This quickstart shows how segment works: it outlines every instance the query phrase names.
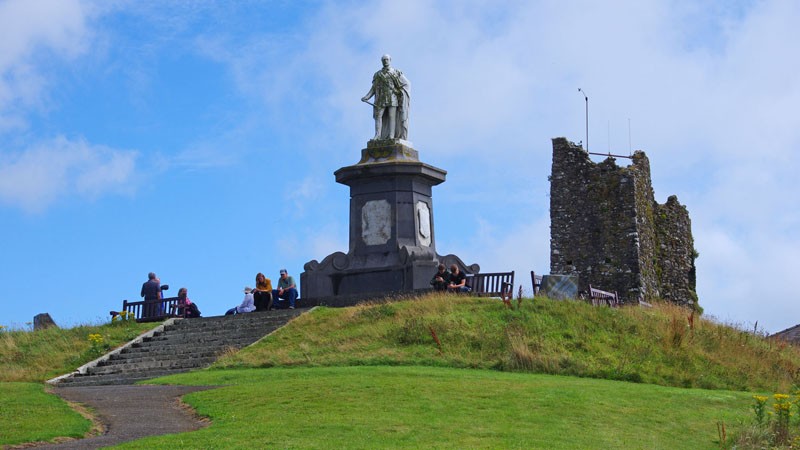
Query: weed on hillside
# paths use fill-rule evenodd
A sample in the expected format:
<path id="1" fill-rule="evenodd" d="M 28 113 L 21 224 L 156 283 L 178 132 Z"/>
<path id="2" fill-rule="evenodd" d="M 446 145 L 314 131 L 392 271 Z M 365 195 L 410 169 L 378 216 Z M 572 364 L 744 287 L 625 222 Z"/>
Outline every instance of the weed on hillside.
<path id="1" fill-rule="evenodd" d="M 724 441 L 724 448 L 749 450 L 764 449 L 795 449 L 800 448 L 800 391 L 796 391 L 793 395 L 777 393 L 771 396 L 753 395 L 751 407 L 753 418 L 751 425 L 742 427 L 732 434 L 730 438 Z"/>

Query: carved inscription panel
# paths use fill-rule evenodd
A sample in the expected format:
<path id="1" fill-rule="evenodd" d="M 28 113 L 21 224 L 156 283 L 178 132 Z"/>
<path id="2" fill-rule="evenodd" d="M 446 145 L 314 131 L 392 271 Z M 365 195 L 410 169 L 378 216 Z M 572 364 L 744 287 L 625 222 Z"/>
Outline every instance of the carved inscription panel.
<path id="1" fill-rule="evenodd" d="M 391 236 L 391 207 L 388 201 L 384 199 L 382 200 L 374 200 L 366 202 L 362 209 L 362 239 L 366 245 L 382 245 L 387 243 Z"/>
<path id="2" fill-rule="evenodd" d="M 430 246 L 431 242 L 431 228 L 430 211 L 427 204 L 419 200 L 416 205 L 418 238 L 422 246 Z"/>

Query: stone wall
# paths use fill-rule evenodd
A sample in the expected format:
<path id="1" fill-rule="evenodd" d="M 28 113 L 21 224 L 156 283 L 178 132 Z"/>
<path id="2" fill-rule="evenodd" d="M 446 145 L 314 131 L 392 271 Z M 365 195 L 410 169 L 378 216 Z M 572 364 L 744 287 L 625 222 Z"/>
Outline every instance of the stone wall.
<path id="1" fill-rule="evenodd" d="M 589 284 L 600 289 L 618 292 L 623 301 L 632 302 L 657 298 L 664 298 L 683 304 L 695 303 L 694 252 L 690 221 L 686 208 L 678 203 L 673 195 L 664 206 L 655 202 L 651 183 L 649 161 L 644 152 L 636 151 L 629 167 L 618 167 L 611 156 L 600 163 L 592 163 L 587 152 L 564 138 L 555 138 L 553 142 L 553 161 L 551 178 L 551 273 L 579 275 L 581 290 L 587 290 Z"/>

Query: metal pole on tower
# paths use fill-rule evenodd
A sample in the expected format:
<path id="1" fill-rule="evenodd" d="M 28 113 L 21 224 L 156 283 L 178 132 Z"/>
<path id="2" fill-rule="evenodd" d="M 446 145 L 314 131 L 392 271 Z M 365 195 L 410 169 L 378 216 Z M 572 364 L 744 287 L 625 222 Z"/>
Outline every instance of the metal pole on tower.
<path id="1" fill-rule="evenodd" d="M 585 138 L 586 140 L 586 147 L 587 153 L 589 149 L 588 130 L 588 97 L 585 92 L 580 88 L 578 88 L 578 91 L 584 96 L 585 102 L 585 126 L 586 134 Z"/>

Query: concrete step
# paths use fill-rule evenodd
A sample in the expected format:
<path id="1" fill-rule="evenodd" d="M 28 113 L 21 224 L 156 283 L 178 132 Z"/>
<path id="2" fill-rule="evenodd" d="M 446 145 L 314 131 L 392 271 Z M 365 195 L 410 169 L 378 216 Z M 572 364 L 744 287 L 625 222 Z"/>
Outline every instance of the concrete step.
<path id="1" fill-rule="evenodd" d="M 277 324 L 255 327 L 249 327 L 244 329 L 234 330 L 214 329 L 175 331 L 156 335 L 143 339 L 141 345 L 153 342 L 173 341 L 186 342 L 193 342 L 210 338 L 228 337 L 233 338 L 238 337 L 261 336 L 270 331 L 278 328 L 281 324 Z"/>
<path id="2" fill-rule="evenodd" d="M 163 361 L 193 358 L 205 358 L 209 357 L 218 358 L 225 353 L 238 351 L 239 348 L 223 344 L 218 346 L 210 348 L 206 348 L 202 351 L 187 353 L 172 353 L 160 351 L 148 352 L 144 352 L 134 355 L 130 358 L 118 359 L 103 361 L 103 363 L 98 365 L 99 367 L 114 366 L 123 366 L 132 364 L 136 364 L 140 362 L 157 361 Z"/>
<path id="3" fill-rule="evenodd" d="M 154 370 L 169 370 L 187 368 L 191 369 L 196 368 L 207 367 L 216 360 L 216 356 L 192 358 L 184 358 L 176 360 L 164 360 L 144 361 L 128 364 L 121 365 L 99 366 L 89 368 L 87 372 L 90 375 L 97 375 L 114 374 L 134 372 L 142 372 Z"/>
<path id="4" fill-rule="evenodd" d="M 171 326 L 176 328 L 189 327 L 216 326 L 219 323 L 233 324 L 249 322 L 257 322 L 269 320 L 273 318 L 282 319 L 295 317 L 308 310 L 308 308 L 300 308 L 293 310 L 279 310 L 239 314 L 228 316 L 218 316 L 189 319 L 184 319 L 178 320 Z"/>
<path id="5" fill-rule="evenodd" d="M 245 336 L 227 337 L 223 335 L 207 337 L 202 339 L 183 340 L 171 339 L 167 339 L 156 341 L 150 341 L 140 346 L 130 348 L 120 352 L 120 355 L 151 352 L 162 350 L 166 352 L 176 352 L 181 353 L 186 352 L 190 352 L 201 349 L 205 347 L 214 347 L 226 344 L 229 346 L 240 348 L 249 345 L 264 336 L 267 332 L 251 336 Z"/>
<path id="6" fill-rule="evenodd" d="M 127 372 L 122 374 L 90 375 L 75 376 L 63 380 L 59 383 L 59 387 L 84 386 L 107 385 L 116 385 L 133 384 L 138 381 L 150 379 L 168 375 L 187 372 L 193 368 L 181 368 L 183 369 L 163 370 L 152 370 L 144 372 Z"/>
<path id="7" fill-rule="evenodd" d="M 118 365 L 133 364 L 144 361 L 158 361 L 176 359 L 176 353 L 146 352 L 144 353 L 130 354 L 123 357 L 116 355 L 108 360 L 100 362 L 98 366 L 105 366 Z M 224 352 L 227 347 L 216 349 L 203 349 L 203 351 L 194 352 L 181 355 L 183 357 L 199 358 L 212 357 L 218 357 L 220 353 Z"/>

